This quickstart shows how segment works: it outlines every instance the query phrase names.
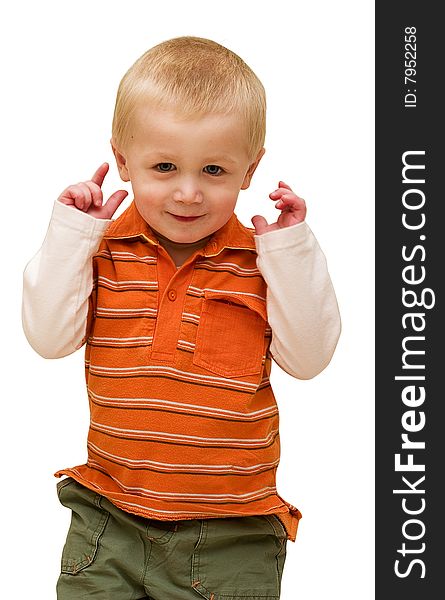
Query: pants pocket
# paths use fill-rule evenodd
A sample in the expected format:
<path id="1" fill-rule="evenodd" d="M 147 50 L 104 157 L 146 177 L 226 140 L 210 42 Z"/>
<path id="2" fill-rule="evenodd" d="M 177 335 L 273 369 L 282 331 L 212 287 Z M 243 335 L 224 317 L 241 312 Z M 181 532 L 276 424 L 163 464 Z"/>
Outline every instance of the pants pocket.
<path id="1" fill-rule="evenodd" d="M 57 487 L 59 499 L 62 505 L 72 510 L 71 521 L 65 545 L 62 554 L 61 573 L 75 575 L 90 566 L 96 558 L 99 547 L 100 539 L 104 531 L 110 514 L 100 506 L 101 496 L 79 484 L 74 480 L 70 478 L 60 481 Z"/>
<path id="2" fill-rule="evenodd" d="M 208 519 L 202 520 L 200 535 L 195 547 L 192 558 L 191 585 L 200 596 L 210 600 L 231 600 L 240 599 L 277 600 L 280 596 L 281 581 L 284 563 L 286 540 L 278 525 L 272 522 L 269 516 L 253 516 L 251 517 Z"/>

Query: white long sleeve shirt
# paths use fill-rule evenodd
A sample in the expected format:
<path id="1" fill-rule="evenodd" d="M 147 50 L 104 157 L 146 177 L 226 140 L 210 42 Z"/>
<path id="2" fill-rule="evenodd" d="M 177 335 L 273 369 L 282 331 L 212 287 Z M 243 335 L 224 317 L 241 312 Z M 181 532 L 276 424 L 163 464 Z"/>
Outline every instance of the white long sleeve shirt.
<path id="1" fill-rule="evenodd" d="M 267 313 L 272 332 L 270 351 L 274 360 L 289 374 L 300 379 L 312 378 L 325 368 L 333 355 L 341 329 L 339 312 L 334 290 L 328 272 L 325 257 L 307 223 L 303 222 L 293 226 L 254 236 L 257 253 L 257 266 L 267 284 Z M 96 219 L 56 200 L 47 233 L 43 245 L 26 267 L 24 274 L 23 303 L 23 328 L 29 343 L 44 358 L 60 358 L 73 352 L 84 344 L 89 300 L 93 286 L 92 258 L 112 220 Z"/>

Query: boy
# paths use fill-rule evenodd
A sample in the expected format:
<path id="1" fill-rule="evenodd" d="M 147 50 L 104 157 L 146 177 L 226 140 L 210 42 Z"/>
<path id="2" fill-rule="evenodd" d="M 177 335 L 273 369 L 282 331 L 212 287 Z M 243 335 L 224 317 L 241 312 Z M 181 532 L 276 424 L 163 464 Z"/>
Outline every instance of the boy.
<path id="1" fill-rule="evenodd" d="M 278 598 L 288 538 L 294 542 L 300 513 L 276 493 L 275 475 L 279 460 L 278 411 L 269 380 L 272 357 L 289 374 L 304 379 L 313 377 L 329 363 L 341 328 L 336 301 L 323 254 L 305 221 L 305 203 L 282 181 L 270 196 L 281 213 L 273 225 L 257 214 L 252 218 L 255 232 L 243 226 L 233 213 L 240 189 L 247 189 L 264 152 L 265 94 L 259 79 L 237 55 L 208 39 L 185 37 L 167 41 L 146 52 L 126 73 L 118 90 L 111 142 L 121 179 L 131 182 L 135 200 L 114 222 L 110 218 L 128 193 L 119 189 L 103 204 L 101 188 L 109 164 L 100 165 L 91 180 L 68 187 L 56 201 L 50 226 L 42 248 L 24 271 L 23 327 L 31 345 L 45 358 L 66 356 L 86 343 L 86 377 L 91 414 L 87 464 L 57 472 L 68 476 L 57 485 L 61 502 L 72 510 L 72 522 L 63 553 L 58 600 L 90 598 L 128 600 Z"/>

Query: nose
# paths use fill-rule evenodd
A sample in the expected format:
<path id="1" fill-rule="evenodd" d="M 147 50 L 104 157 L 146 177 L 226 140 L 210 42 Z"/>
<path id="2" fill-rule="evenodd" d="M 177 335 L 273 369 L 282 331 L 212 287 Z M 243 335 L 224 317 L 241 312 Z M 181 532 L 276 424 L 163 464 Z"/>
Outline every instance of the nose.
<path id="1" fill-rule="evenodd" d="M 175 190 L 173 194 L 173 198 L 176 202 L 180 202 L 187 205 L 192 204 L 200 204 L 203 200 L 203 196 L 202 192 L 194 179 L 185 179 L 180 181 L 178 186 Z"/>

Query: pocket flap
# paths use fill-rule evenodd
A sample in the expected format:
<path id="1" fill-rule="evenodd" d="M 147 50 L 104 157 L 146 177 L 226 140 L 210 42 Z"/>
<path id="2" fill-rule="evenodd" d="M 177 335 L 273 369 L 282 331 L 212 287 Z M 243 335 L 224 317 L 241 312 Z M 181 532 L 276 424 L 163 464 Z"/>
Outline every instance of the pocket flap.
<path id="1" fill-rule="evenodd" d="M 232 293 L 227 291 L 222 291 L 204 290 L 204 296 L 206 299 L 219 300 L 228 304 L 235 304 L 247 307 L 259 314 L 266 322 L 267 320 L 267 313 L 266 300 L 255 295 L 244 294 L 236 293 L 237 292 Z"/>

